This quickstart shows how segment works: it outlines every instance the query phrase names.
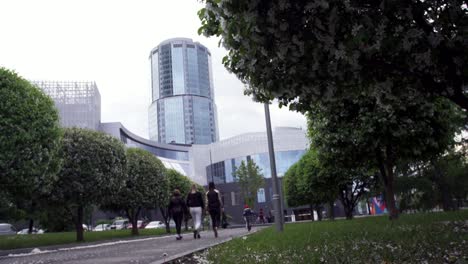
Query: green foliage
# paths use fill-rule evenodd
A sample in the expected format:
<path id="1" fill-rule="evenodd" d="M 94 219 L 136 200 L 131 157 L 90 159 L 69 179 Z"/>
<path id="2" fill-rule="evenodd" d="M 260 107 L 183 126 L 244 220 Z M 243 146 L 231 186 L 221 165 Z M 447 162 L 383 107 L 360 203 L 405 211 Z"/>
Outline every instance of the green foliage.
<path id="1" fill-rule="evenodd" d="M 371 172 L 379 169 L 381 178 L 387 194 L 387 203 L 390 207 L 392 218 L 397 215 L 394 205 L 393 194 L 394 169 L 398 164 L 428 160 L 444 152 L 453 144 L 455 135 L 460 132 L 464 114 L 456 109 L 453 104 L 444 99 L 424 98 L 408 89 L 407 97 L 389 99 L 385 106 L 368 96 L 363 95 L 351 100 L 343 100 L 325 105 L 318 104 L 313 107 L 309 113 L 309 134 L 313 147 L 317 149 L 322 163 L 346 169 L 362 168 Z"/>
<path id="2" fill-rule="evenodd" d="M 237 238 L 202 253 L 198 261 L 204 261 L 203 256 L 212 263 L 282 263 L 414 263 L 425 262 L 429 263 L 464 262 L 468 248 L 465 242 L 468 238 L 465 221 L 468 220 L 468 210 L 458 212 L 444 213 L 426 213 L 403 215 L 398 222 L 391 223 L 384 217 L 375 217 L 359 218 L 349 222 L 344 220 L 286 224 L 283 233 L 277 233 L 273 227 L 267 228 L 249 236 Z"/>
<path id="3" fill-rule="evenodd" d="M 91 204 L 99 204 L 110 199 L 115 199 L 111 196 L 121 189 L 125 178 L 127 161 L 123 144 L 118 140 L 108 135 L 99 132 L 78 128 L 64 128 L 63 151 L 64 159 L 63 166 L 59 174 L 59 180 L 55 186 L 54 192 L 60 200 L 67 202 L 67 206 L 71 208 L 78 206 L 85 206 Z"/>
<path id="4" fill-rule="evenodd" d="M 165 201 L 167 195 L 167 191 L 169 187 L 165 173 L 166 171 L 163 164 L 159 159 L 149 152 L 138 148 L 127 148 L 126 153 L 127 163 L 125 177 L 125 185 L 118 191 L 120 192 L 114 194 L 110 202 L 117 209 L 121 209 L 125 210 L 129 209 L 146 208 L 155 208 L 161 205 L 162 201 Z"/>
<path id="5" fill-rule="evenodd" d="M 138 228 L 136 224 L 141 210 L 144 208 L 157 208 L 166 202 L 166 198 L 169 186 L 168 180 L 165 174 L 166 170 L 162 162 L 150 152 L 136 148 L 128 148 L 126 151 L 127 164 L 125 172 L 124 186 L 117 191 L 107 203 L 103 207 L 109 209 L 114 209 L 115 211 L 124 210 L 133 226 L 132 231 L 133 235 L 138 235 Z"/>
<path id="6" fill-rule="evenodd" d="M 299 161 L 290 167 L 283 178 L 288 204 L 288 205 L 293 207 L 305 205 L 311 205 L 315 206 L 334 200 L 337 196 L 337 188 L 338 180 L 334 177 L 329 177 L 330 175 L 325 172 L 319 163 L 316 151 L 309 149 Z"/>
<path id="7" fill-rule="evenodd" d="M 433 209 L 437 204 L 438 194 L 433 185 L 434 185 L 432 181 L 428 178 L 421 175 L 412 175 L 410 176 L 404 175 L 396 178 L 395 183 L 396 194 L 399 196 L 399 208 L 402 212 L 405 211 L 427 211 Z"/>
<path id="8" fill-rule="evenodd" d="M 205 193 L 205 189 L 200 185 L 192 181 L 186 176 L 173 169 L 168 169 L 166 173 L 167 176 L 166 176 L 169 182 L 169 194 L 165 197 L 167 197 L 167 202 L 163 205 L 167 205 L 168 203 L 169 198 L 174 190 L 174 189 L 178 188 L 180 190 L 181 194 L 182 197 L 186 197 L 191 190 L 191 187 L 194 183 L 197 187 L 197 190 L 203 194 Z"/>
<path id="9" fill-rule="evenodd" d="M 468 111 L 467 85 L 468 73 L 464 63 L 468 60 L 468 48 L 465 29 L 468 17 L 465 0 L 413 1 L 387 2 L 383 1 L 346 1 L 336 0 L 326 1 L 242 0 L 232 1 L 204 0 L 206 6 L 197 13 L 202 23 L 199 34 L 221 37 L 220 44 L 228 50 L 228 55 L 223 60 L 223 65 L 247 85 L 246 93 L 253 95 L 256 100 L 268 101 L 275 97 L 284 105 L 291 103 L 294 108 L 307 110 L 311 103 L 327 103 L 343 97 L 353 97 L 362 93 L 368 94 L 378 101 L 384 101 L 392 97 L 404 97 L 408 88 L 413 89 L 423 96 L 436 95 L 448 98 Z"/>
<path id="10" fill-rule="evenodd" d="M 72 218 L 71 214 L 66 210 L 64 206 L 55 206 L 53 203 L 49 206 L 41 206 L 40 214 L 38 219 L 40 223 L 41 228 L 42 228 L 48 232 L 56 232 L 73 231 L 75 227 Z"/>
<path id="11" fill-rule="evenodd" d="M 85 206 L 107 204 L 115 198 L 114 195 L 117 194 L 125 182 L 126 166 L 127 162 L 124 145 L 118 140 L 108 135 L 99 132 L 77 128 L 71 128 L 65 129 L 63 141 L 63 165 L 59 175 L 59 180 L 55 183 L 51 199 L 60 206 L 64 206 L 72 215 L 77 229 L 77 236 L 82 235 L 82 230 L 81 226 L 83 219 Z M 79 241 L 83 237 L 77 237 Z"/>
<path id="12" fill-rule="evenodd" d="M 0 67 L 0 190 L 0 197 L 8 199 L 7 206 L 15 212 L 14 206 L 19 206 L 27 211 L 31 211 L 32 204 L 40 195 L 50 192 L 51 185 L 56 179 L 56 175 L 60 165 L 60 160 L 59 156 L 61 132 L 59 126 L 59 117 L 52 100 L 36 87 L 13 72 Z"/>
<path id="13" fill-rule="evenodd" d="M 247 87 L 246 94 L 253 95 L 254 99 L 263 102 L 276 98 L 283 105 L 290 104 L 292 109 L 311 112 L 311 136 L 321 160 L 325 157 L 339 166 L 350 168 L 357 167 L 372 170 L 379 168 L 392 218 L 398 215 L 393 198 L 394 167 L 400 162 L 410 162 L 420 159 L 427 159 L 443 152 L 451 142 L 459 126 L 453 105 L 439 97 L 445 97 L 468 111 L 467 85 L 468 73 L 463 63 L 468 57 L 468 46 L 463 35 L 467 17 L 466 7 L 463 0 L 430 2 L 426 1 L 407 1 L 395 3 L 368 1 L 310 1 L 290 2 L 281 0 L 229 1 L 205 0 L 206 5 L 198 14 L 202 22 L 199 32 L 207 36 L 220 36 L 222 45 L 228 50 L 228 54 L 223 60 L 225 67 L 236 75 Z"/>
<path id="14" fill-rule="evenodd" d="M 247 164 L 242 160 L 239 167 L 235 168 L 233 175 L 235 180 L 239 185 L 242 196 L 244 200 L 244 203 L 248 204 L 253 209 L 257 197 L 257 193 L 258 189 L 262 187 L 264 183 L 264 177 L 262 173 L 260 168 L 255 163 L 253 160 L 248 160 Z"/>
<path id="15" fill-rule="evenodd" d="M 297 173 L 298 169 L 298 163 L 295 163 L 288 169 L 282 179 L 283 179 L 283 186 L 285 193 L 287 204 L 291 207 L 297 207 L 306 204 L 306 202 L 304 198 L 298 189 L 298 185 L 299 179 L 301 175 Z"/>

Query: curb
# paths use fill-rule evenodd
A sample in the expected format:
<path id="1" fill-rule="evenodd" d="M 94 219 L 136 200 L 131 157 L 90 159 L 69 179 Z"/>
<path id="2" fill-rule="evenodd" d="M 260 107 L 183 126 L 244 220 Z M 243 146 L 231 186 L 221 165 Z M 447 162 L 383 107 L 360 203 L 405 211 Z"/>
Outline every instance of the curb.
<path id="1" fill-rule="evenodd" d="M 264 228 L 258 228 L 258 229 L 252 232 L 239 236 L 234 237 L 232 236 L 219 241 L 218 243 L 210 245 L 206 245 L 195 249 L 178 254 L 174 255 L 163 260 L 159 260 L 148 264 L 162 264 L 170 262 L 191 254 L 205 250 L 209 248 L 223 244 L 232 240 L 232 239 L 251 235 L 259 231 Z"/>
<path id="2" fill-rule="evenodd" d="M 163 235 L 146 236 L 134 237 L 126 237 L 111 239 L 89 242 L 75 243 L 61 244 L 45 246 L 29 248 L 23 248 L 7 250 L 0 250 L 0 259 L 6 258 L 11 254 L 27 254 L 32 252 L 36 248 L 44 252 L 40 254 L 45 254 L 49 251 L 56 251 L 73 250 L 74 248 L 81 247 L 94 246 L 99 247 L 100 245 L 107 246 L 106 243 L 116 242 L 121 241 L 125 243 L 137 242 L 137 241 L 151 238 L 152 239 L 157 239 L 171 237 L 171 235 L 165 234 Z"/>

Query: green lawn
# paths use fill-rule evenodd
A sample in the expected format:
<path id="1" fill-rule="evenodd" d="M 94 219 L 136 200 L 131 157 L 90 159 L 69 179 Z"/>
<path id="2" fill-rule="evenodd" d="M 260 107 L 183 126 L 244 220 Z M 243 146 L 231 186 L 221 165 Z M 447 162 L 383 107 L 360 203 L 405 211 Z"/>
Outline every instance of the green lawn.
<path id="1" fill-rule="evenodd" d="M 211 249 L 200 254 L 214 263 L 341 263 L 468 263 L 468 210 L 456 212 L 446 213 L 432 213 L 405 215 L 401 215 L 400 219 L 392 223 L 385 217 L 371 217 L 358 219 L 286 224 L 284 233 L 277 233 L 273 226 L 250 236 L 235 239 L 229 242 Z"/>
<path id="2" fill-rule="evenodd" d="M 52 245 L 75 243 L 76 239 L 76 232 L 62 232 L 60 233 L 52 233 L 24 235 L 0 236 L 0 250 L 23 248 L 28 248 Z M 121 238 L 131 238 L 131 230 L 108 230 L 110 231 L 92 232 L 85 232 L 84 234 L 85 242 L 91 242 L 105 240 L 109 240 Z M 139 229 L 140 236 L 146 236 L 163 235 L 167 234 L 165 229 Z M 172 234 L 174 234 L 175 230 L 171 230 Z"/>

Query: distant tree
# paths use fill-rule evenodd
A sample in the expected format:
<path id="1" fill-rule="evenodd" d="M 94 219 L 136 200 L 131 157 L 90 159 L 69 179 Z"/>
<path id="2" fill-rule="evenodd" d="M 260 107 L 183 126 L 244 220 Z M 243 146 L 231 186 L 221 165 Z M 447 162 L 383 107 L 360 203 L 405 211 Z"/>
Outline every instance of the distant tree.
<path id="1" fill-rule="evenodd" d="M 242 160 L 240 166 L 236 168 L 233 174 L 235 180 L 239 185 L 241 193 L 245 203 L 249 205 L 252 209 L 253 208 L 256 200 L 258 189 L 264 185 L 264 177 L 262 173 L 260 168 L 257 166 L 253 160 L 248 160 L 247 164 Z"/>
<path id="2" fill-rule="evenodd" d="M 107 209 L 124 210 L 132 224 L 132 235 L 138 235 L 138 218 L 142 209 L 156 208 L 161 206 L 166 200 L 167 192 L 169 187 L 168 180 L 165 174 L 166 170 L 162 162 L 155 156 L 149 152 L 138 148 L 128 148 L 126 151 L 127 162 L 124 187 L 120 189 L 119 193 L 114 194 L 112 199 L 103 207 Z"/>
<path id="3" fill-rule="evenodd" d="M 401 212 L 408 211 L 427 211 L 432 209 L 436 206 L 439 199 L 439 194 L 434 183 L 426 173 L 424 173 L 424 168 L 420 168 L 425 164 L 420 162 L 418 163 L 410 164 L 406 164 L 397 169 L 397 176 L 395 180 L 395 193 L 399 201 L 399 209 Z"/>
<path id="4" fill-rule="evenodd" d="M 59 125 L 59 116 L 52 100 L 36 87 L 15 73 L 4 68 L 0 68 L 0 197 L 8 198 L 8 212 L 17 212 L 21 209 L 30 219 L 29 228 L 32 232 L 33 220 L 37 210 L 37 203 L 39 196 L 50 191 L 51 185 L 56 179 L 56 175 L 60 167 L 60 159 L 59 154 L 61 133 Z"/>
<path id="5" fill-rule="evenodd" d="M 304 201 L 303 197 L 299 191 L 298 187 L 298 183 L 300 175 L 297 173 L 298 169 L 298 164 L 297 162 L 292 165 L 289 168 L 285 173 L 282 179 L 283 181 L 283 186 L 285 193 L 286 199 L 288 206 L 292 207 L 296 207 L 301 206 L 306 204 Z"/>
<path id="6" fill-rule="evenodd" d="M 425 167 L 424 172 L 426 177 L 432 180 L 435 184 L 436 190 L 439 194 L 440 203 L 442 204 L 444 211 L 456 210 L 462 206 L 464 200 L 466 200 L 468 196 L 468 162 L 467 157 L 462 155 L 463 154 L 452 151 L 448 153 L 448 154 L 433 160 Z"/>
<path id="7" fill-rule="evenodd" d="M 353 213 L 358 203 L 375 185 L 378 178 L 375 174 L 370 173 L 364 170 L 356 169 L 350 169 L 348 170 L 339 170 L 340 175 L 336 178 L 339 180 L 338 188 L 339 192 L 339 198 L 344 208 L 346 219 L 353 219 Z"/>
<path id="8" fill-rule="evenodd" d="M 337 190 L 334 183 L 330 184 L 325 182 L 325 177 L 320 178 L 319 176 L 321 172 L 316 152 L 313 150 L 308 150 L 297 163 L 290 167 L 283 178 L 288 205 L 294 207 L 306 205 L 309 205 L 311 213 L 312 220 L 314 220 L 313 210 L 317 211 L 318 220 L 322 219 L 321 213 L 323 204 L 335 199 L 337 195 Z"/>
<path id="9" fill-rule="evenodd" d="M 277 97 L 282 104 L 292 103 L 297 108 L 307 110 L 310 104 L 332 102 L 338 98 L 351 98 L 362 93 L 370 94 L 377 102 L 390 97 L 404 97 L 408 88 L 415 90 L 424 97 L 435 95 L 445 97 L 468 111 L 468 73 L 465 63 L 468 59 L 468 49 L 466 33 L 468 14 L 465 0 L 414 1 L 346 1 L 336 0 L 326 1 L 242 0 L 232 1 L 204 0 L 206 6 L 198 12 L 202 24 L 198 34 L 221 37 L 220 44 L 228 50 L 228 55 L 223 58 L 224 65 L 247 85 L 246 94 L 252 94 L 256 100 L 266 101 Z"/>
<path id="10" fill-rule="evenodd" d="M 55 184 L 52 193 L 52 200 L 65 208 L 72 217 L 77 233 L 77 241 L 83 241 L 83 222 L 84 210 L 86 206 L 93 205 L 108 204 L 110 199 L 115 199 L 115 194 L 119 193 L 120 189 L 124 186 L 127 160 L 126 158 L 124 145 L 118 140 L 106 134 L 85 129 L 75 128 L 65 129 L 63 144 L 63 165 L 59 175 L 59 179 Z"/>

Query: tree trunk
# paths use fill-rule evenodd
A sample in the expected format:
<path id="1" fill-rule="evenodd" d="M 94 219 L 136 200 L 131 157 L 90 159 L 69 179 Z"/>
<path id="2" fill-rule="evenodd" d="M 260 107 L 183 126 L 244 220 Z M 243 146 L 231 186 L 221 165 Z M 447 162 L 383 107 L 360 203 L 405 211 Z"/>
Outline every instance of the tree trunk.
<path id="1" fill-rule="evenodd" d="M 139 235 L 138 224 L 138 216 L 140 211 L 140 207 L 136 210 L 132 208 L 133 209 L 127 210 L 127 215 L 129 219 L 132 224 L 132 230 L 131 232 L 132 236 L 137 236 Z"/>
<path id="2" fill-rule="evenodd" d="M 162 215 L 166 228 L 166 232 L 169 233 L 171 233 L 169 224 L 170 220 L 169 211 L 168 213 L 168 208 L 166 207 L 167 208 L 160 207 L 160 211 Z"/>
<path id="3" fill-rule="evenodd" d="M 334 220 L 335 219 L 334 208 L 334 201 L 330 201 L 329 204 L 329 216 L 330 220 Z"/>
<path id="4" fill-rule="evenodd" d="M 399 213 L 397 208 L 396 207 L 396 203 L 394 195 L 394 189 L 393 182 L 394 184 L 393 177 L 393 170 L 392 168 L 388 168 L 387 172 L 388 182 L 386 186 L 385 185 L 386 195 L 387 207 L 389 211 L 390 219 L 393 220 L 398 219 Z"/>
<path id="5" fill-rule="evenodd" d="M 75 219 L 76 235 L 76 241 L 79 242 L 84 241 L 83 221 L 83 219 L 84 211 L 83 206 L 78 206 L 77 211 L 77 215 Z"/>
<path id="6" fill-rule="evenodd" d="M 313 206 L 311 203 L 309 206 L 310 208 L 311 220 L 314 221 L 315 221 L 314 213 Z"/>
<path id="7" fill-rule="evenodd" d="M 346 206 L 344 207 L 346 219 L 348 220 L 352 220 L 353 218 L 353 209 L 348 206 Z"/>
<path id="8" fill-rule="evenodd" d="M 379 166 L 380 173 L 384 186 L 386 202 L 390 220 L 394 220 L 398 219 L 399 213 L 396 207 L 394 193 L 394 188 L 393 184 L 394 184 L 393 162 L 390 157 L 390 150 L 387 146 L 387 152 L 384 158 L 380 150 L 377 150 L 377 158 Z"/>
<path id="9" fill-rule="evenodd" d="M 322 221 L 322 212 L 321 205 L 316 205 L 315 208 L 316 208 L 318 221 Z"/>
<path id="10" fill-rule="evenodd" d="M 444 175 L 442 171 L 438 165 L 436 161 L 431 161 L 433 168 L 434 166 L 436 184 L 441 193 L 442 199 L 442 206 L 444 211 L 450 211 L 454 209 L 454 205 L 450 193 L 449 187 L 445 181 L 444 179 Z"/>
<path id="11" fill-rule="evenodd" d="M 371 215 L 371 208 L 369 202 L 369 198 L 366 198 L 366 203 L 368 211 L 368 215 Z"/>
<path id="12" fill-rule="evenodd" d="M 347 198 L 347 194 L 345 193 L 344 195 L 343 191 L 340 191 L 340 200 L 343 206 L 344 211 L 345 213 L 346 219 L 349 220 L 353 219 L 353 207 L 351 203 Z"/>
<path id="13" fill-rule="evenodd" d="M 30 216 L 28 230 L 28 234 L 32 234 L 33 230 L 34 221 L 33 216 L 33 215 L 35 211 L 36 204 L 34 200 L 32 202 L 31 200 Z"/>
<path id="14" fill-rule="evenodd" d="M 349 185 L 347 184 L 343 185 L 341 185 L 339 193 L 339 198 L 343 206 L 344 212 L 345 210 L 345 215 L 347 220 L 351 220 L 353 217 L 353 213 L 354 207 L 352 201 L 352 194 L 350 195 L 351 192 L 353 192 L 349 190 Z"/>
<path id="15" fill-rule="evenodd" d="M 34 219 L 30 218 L 29 220 L 28 233 L 28 234 L 32 234 L 33 230 Z"/>

